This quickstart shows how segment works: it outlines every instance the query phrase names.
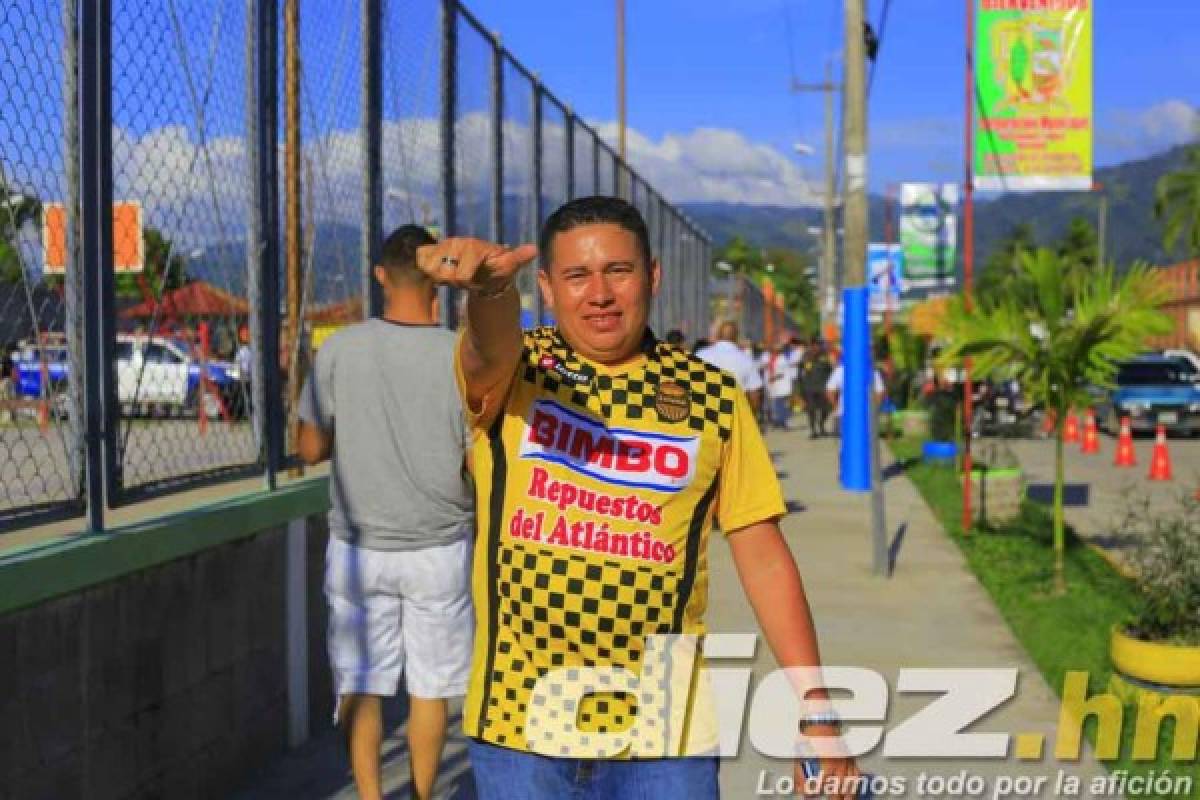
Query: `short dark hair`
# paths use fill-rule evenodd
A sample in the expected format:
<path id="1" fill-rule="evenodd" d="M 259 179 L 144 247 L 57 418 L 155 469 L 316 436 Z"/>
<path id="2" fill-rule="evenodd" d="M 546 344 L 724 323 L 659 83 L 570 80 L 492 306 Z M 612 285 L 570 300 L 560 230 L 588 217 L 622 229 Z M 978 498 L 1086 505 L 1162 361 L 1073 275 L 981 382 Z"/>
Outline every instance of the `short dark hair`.
<path id="1" fill-rule="evenodd" d="M 637 239 L 648 270 L 652 260 L 648 228 L 639 210 L 621 198 L 608 196 L 590 196 L 568 201 L 549 216 L 541 228 L 538 245 L 542 257 L 540 261 L 543 269 L 547 268 L 550 261 L 551 245 L 555 236 L 581 226 L 596 224 L 614 224 L 634 234 Z"/>
<path id="2" fill-rule="evenodd" d="M 419 247 L 433 244 L 437 241 L 422 225 L 406 224 L 395 229 L 384 242 L 380 254 L 380 264 L 393 280 L 415 283 L 427 277 L 416 267 L 416 252 Z"/>
<path id="3" fill-rule="evenodd" d="M 685 341 L 685 337 L 682 331 L 678 329 L 670 329 L 665 336 L 665 341 L 669 344 L 676 347 L 682 347 Z"/>

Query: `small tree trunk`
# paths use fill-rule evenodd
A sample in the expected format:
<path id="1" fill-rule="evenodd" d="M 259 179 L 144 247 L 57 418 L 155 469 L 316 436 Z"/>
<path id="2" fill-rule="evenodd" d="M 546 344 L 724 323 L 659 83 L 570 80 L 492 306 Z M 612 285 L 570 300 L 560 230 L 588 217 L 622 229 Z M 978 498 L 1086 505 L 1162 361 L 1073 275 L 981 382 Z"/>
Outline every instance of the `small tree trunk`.
<path id="1" fill-rule="evenodd" d="M 1054 593 L 1060 595 L 1066 593 L 1066 585 L 1064 567 L 1065 534 L 1064 527 L 1064 486 L 1065 482 L 1063 424 L 1066 416 L 1065 412 L 1060 414 L 1055 430 L 1055 480 L 1053 500 L 1053 535 L 1054 557 Z"/>

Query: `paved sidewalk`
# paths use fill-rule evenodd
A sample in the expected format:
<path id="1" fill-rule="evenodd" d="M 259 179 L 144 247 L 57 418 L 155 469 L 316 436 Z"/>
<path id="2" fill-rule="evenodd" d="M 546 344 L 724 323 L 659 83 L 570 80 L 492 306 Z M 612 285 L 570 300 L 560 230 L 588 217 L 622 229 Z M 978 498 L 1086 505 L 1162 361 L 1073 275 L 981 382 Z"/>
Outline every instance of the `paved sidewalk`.
<path id="1" fill-rule="evenodd" d="M 868 668 L 880 672 L 892 688 L 888 731 L 937 698 L 929 694 L 898 694 L 893 690 L 899 668 L 1018 667 L 1017 696 L 976 726 L 973 731 L 1046 734 L 1047 752 L 1052 751 L 1059 703 L 967 566 L 957 546 L 948 538 L 911 482 L 900 473 L 886 481 L 886 516 L 895 555 L 892 577 L 884 579 L 872 575 L 868 495 L 845 493 L 837 485 L 837 439 L 808 440 L 806 433 L 772 433 L 767 439 L 782 476 L 787 500 L 806 508 L 785 518 L 783 528 L 802 571 L 820 636 L 824 664 Z M 886 763 L 876 753 L 859 761 L 866 770 L 881 775 L 905 776 L 910 791 L 904 796 L 916 798 L 915 781 L 922 772 L 950 777 L 963 770 L 987 779 L 989 799 L 998 776 L 1047 776 L 1044 792 L 1019 795 L 1025 797 L 1052 797 L 1059 765 L 1048 762 L 889 759 Z M 723 543 L 717 540 L 711 549 L 713 570 L 709 625 L 712 631 L 757 630 Z M 724 798 L 754 797 L 761 778 L 785 774 L 788 766 L 759 756 L 744 741 L 740 757 L 722 765 L 722 787 Z M 1080 765 L 1061 765 L 1085 785 L 1104 770 L 1087 757 Z M 762 641 L 754 665 L 756 675 L 771 671 L 775 662 Z M 884 447 L 884 466 L 892 460 Z"/>
<path id="2" fill-rule="evenodd" d="M 793 509 L 782 526 L 802 569 L 819 630 L 826 664 L 877 669 L 893 687 L 897 670 L 903 667 L 1019 667 L 1018 695 L 972 729 L 1013 734 L 1038 731 L 1047 734 L 1047 752 L 1052 749 L 1058 701 L 1023 651 L 993 605 L 908 479 L 900 475 L 887 480 L 887 521 L 893 536 L 900 530 L 893 576 L 885 579 L 871 575 L 867 496 L 842 492 L 837 485 L 837 442 L 831 439 L 811 441 L 802 432 L 773 433 L 767 438 Z M 347 767 L 338 739 L 331 734 L 278 761 L 240 796 L 247 798 L 352 798 Z M 986 778 L 988 799 L 998 776 L 1047 776 L 1043 790 L 1010 797 L 1053 797 L 1058 764 L 1015 761 L 882 760 L 875 754 L 860 762 L 871 772 L 905 777 L 910 791 L 902 796 L 917 797 L 914 784 L 920 772 L 949 777 L 963 770 Z M 749 633 L 759 630 L 739 585 L 726 543 L 718 533 L 711 542 L 710 631 Z M 723 798 L 753 798 L 761 785 L 773 787 L 776 778 L 790 774 L 790 765 L 757 755 L 744 731 L 739 757 L 722 762 L 721 779 Z M 396 702 L 386 748 L 388 797 L 407 798 L 407 759 L 402 733 L 403 710 Z M 456 742 L 447 749 L 447 770 L 439 786 L 439 798 L 474 798 L 469 769 L 461 744 Z M 887 727 L 889 731 L 934 699 L 934 695 L 898 695 L 893 690 Z M 754 659 L 721 663 L 752 666 L 756 679 L 772 671 L 775 663 L 764 641 L 760 641 Z M 1082 779 L 1085 790 L 1076 796 L 1091 797 L 1085 786 L 1103 770 L 1088 757 L 1079 765 L 1061 765 Z M 955 797 L 955 792 L 927 793 L 923 796 Z"/>

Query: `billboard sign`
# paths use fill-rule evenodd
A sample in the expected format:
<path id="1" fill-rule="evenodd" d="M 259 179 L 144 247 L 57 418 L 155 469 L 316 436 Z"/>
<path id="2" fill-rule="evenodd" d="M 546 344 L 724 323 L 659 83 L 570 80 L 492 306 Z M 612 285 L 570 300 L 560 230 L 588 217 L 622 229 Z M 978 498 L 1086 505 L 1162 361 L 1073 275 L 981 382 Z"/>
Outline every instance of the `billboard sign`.
<path id="1" fill-rule="evenodd" d="M 900 240 L 903 251 L 901 276 L 904 289 L 922 289 L 951 288 L 956 284 L 957 236 L 957 210 L 959 195 L 957 184 L 906 183 L 901 186 L 900 199 L 901 205 Z"/>
<path id="2" fill-rule="evenodd" d="M 981 189 L 1014 190 L 1086 190 L 1092 188 L 1093 106 L 1092 2 L 1088 0 L 1059 0 L 1037 3 L 1026 0 L 972 0 L 979 3 L 975 40 L 975 83 L 977 90 L 973 152 L 974 187 Z"/>
<path id="3" fill-rule="evenodd" d="M 867 249 L 867 262 L 869 298 L 869 308 L 870 312 L 895 311 L 899 309 L 901 293 L 904 289 L 903 280 L 903 271 L 904 255 L 902 246 L 898 244 L 870 243 Z"/>
<path id="4" fill-rule="evenodd" d="M 142 208 L 138 202 L 121 202 L 113 204 L 113 269 L 115 274 L 140 273 L 144 268 L 144 247 L 142 217 Z M 62 203 L 44 203 L 42 210 L 42 241 L 44 274 L 65 275 L 67 263 L 66 228 L 67 224 L 65 208 Z"/>

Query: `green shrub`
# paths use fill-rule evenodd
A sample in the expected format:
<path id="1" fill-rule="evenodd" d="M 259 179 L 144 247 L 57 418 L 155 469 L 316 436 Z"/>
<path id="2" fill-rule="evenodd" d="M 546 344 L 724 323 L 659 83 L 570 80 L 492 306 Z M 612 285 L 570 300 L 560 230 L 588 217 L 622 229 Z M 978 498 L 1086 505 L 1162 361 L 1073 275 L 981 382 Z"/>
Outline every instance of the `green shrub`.
<path id="1" fill-rule="evenodd" d="M 956 441 L 956 427 L 959 393 L 950 389 L 943 389 L 931 394 L 928 403 L 931 417 L 930 421 L 931 437 L 937 441 Z"/>
<path id="2" fill-rule="evenodd" d="M 1138 536 L 1137 546 L 1130 557 L 1139 594 L 1139 606 L 1129 631 L 1142 639 L 1200 646 L 1200 504 L 1191 495 L 1183 495 L 1172 509 L 1152 508 L 1149 496 L 1135 497 L 1128 505 L 1120 534 Z"/>

